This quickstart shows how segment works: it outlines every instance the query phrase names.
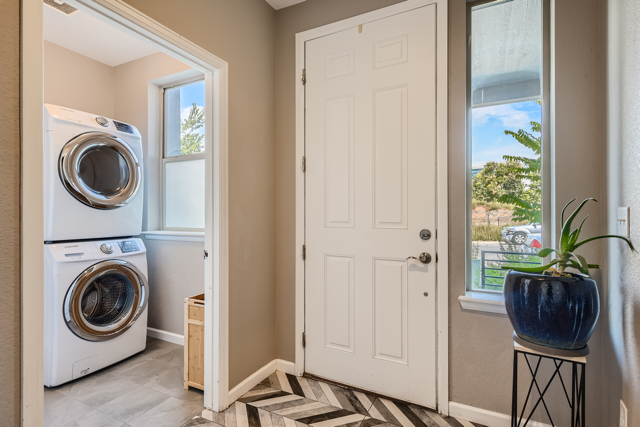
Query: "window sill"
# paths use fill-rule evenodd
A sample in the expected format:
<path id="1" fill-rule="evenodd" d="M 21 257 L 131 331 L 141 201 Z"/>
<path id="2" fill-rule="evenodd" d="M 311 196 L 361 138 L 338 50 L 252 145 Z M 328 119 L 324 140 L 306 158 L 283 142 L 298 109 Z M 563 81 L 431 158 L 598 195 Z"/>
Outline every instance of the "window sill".
<path id="1" fill-rule="evenodd" d="M 152 240 L 176 241 L 193 242 L 204 242 L 205 234 L 204 232 L 192 232 L 170 231 L 145 231 L 141 233 L 147 238 L 145 239 Z"/>
<path id="2" fill-rule="evenodd" d="M 506 310 L 504 300 L 504 296 L 501 294 L 492 294 L 481 292 L 467 292 L 466 295 L 461 296 L 458 298 L 463 310 L 479 311 L 506 315 Z"/>

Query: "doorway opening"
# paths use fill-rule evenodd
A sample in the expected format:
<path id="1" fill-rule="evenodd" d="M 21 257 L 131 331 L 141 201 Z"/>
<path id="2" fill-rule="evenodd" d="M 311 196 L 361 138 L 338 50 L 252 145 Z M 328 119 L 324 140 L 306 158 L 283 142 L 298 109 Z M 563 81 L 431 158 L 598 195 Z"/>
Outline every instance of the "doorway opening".
<path id="1" fill-rule="evenodd" d="M 24 0 L 22 11 L 22 211 L 22 401 L 23 425 L 43 425 L 43 414 L 57 419 L 56 407 L 45 408 L 45 394 L 57 393 L 88 413 L 101 406 L 108 416 L 120 421 L 131 416 L 114 400 L 136 400 L 126 393 L 155 395 L 158 403 L 181 392 L 175 373 L 182 370 L 184 297 L 204 294 L 204 365 L 200 370 L 203 393 L 195 406 L 224 410 L 227 398 L 227 167 L 227 62 L 176 35 L 144 15 L 116 1 L 72 1 L 64 4 L 48 1 Z M 101 381 L 110 382 L 114 397 L 111 401 L 92 400 L 86 387 L 93 381 L 98 388 L 109 389 Z M 154 383 L 149 375 L 150 370 L 158 374 Z"/>

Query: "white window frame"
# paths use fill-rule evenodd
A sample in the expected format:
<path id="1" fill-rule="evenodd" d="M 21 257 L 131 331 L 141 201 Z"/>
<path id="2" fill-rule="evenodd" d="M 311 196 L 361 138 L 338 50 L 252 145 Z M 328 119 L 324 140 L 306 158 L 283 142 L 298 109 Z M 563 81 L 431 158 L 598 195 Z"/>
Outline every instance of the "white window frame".
<path id="1" fill-rule="evenodd" d="M 166 90 L 192 84 L 200 81 L 204 82 L 204 77 L 184 80 L 161 86 L 162 96 L 160 109 L 162 129 L 161 147 L 162 157 L 162 161 L 160 177 L 161 181 L 160 185 L 162 193 L 162 202 L 160 218 L 161 218 L 161 231 L 191 232 L 204 232 L 206 228 L 193 228 L 167 227 L 165 222 L 166 202 L 166 194 L 165 167 L 167 163 L 197 160 L 205 160 L 205 150 L 200 153 L 171 156 L 167 156 L 166 125 L 166 111 L 165 107 L 166 101 Z M 205 109 L 205 116 L 209 113 Z"/>
<path id="2" fill-rule="evenodd" d="M 471 212 L 472 200 L 472 110 L 471 77 L 471 8 L 496 0 L 478 0 L 467 3 L 467 42 L 466 99 L 467 110 L 466 119 L 466 204 L 465 209 L 466 221 L 465 232 L 466 256 L 465 295 L 459 296 L 459 301 L 463 309 L 467 310 L 482 311 L 506 315 L 503 293 L 497 291 L 473 289 L 472 274 L 472 216 Z M 542 0 L 542 95 L 543 105 L 541 118 L 542 124 L 542 226 L 543 247 L 555 247 L 552 237 L 555 236 L 553 200 L 554 145 L 551 130 L 553 125 L 551 120 L 553 105 L 551 91 L 551 0 Z"/>

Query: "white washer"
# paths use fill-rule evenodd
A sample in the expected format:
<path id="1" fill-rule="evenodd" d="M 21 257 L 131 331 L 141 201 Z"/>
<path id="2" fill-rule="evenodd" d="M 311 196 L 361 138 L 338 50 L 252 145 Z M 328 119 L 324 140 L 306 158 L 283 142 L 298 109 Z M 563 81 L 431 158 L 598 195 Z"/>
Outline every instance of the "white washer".
<path id="1" fill-rule="evenodd" d="M 111 119 L 50 104 L 44 104 L 44 175 L 45 241 L 50 242 L 140 235 L 142 227 L 143 197 L 142 185 L 143 175 L 143 157 L 140 134 L 136 127 Z"/>
<path id="2" fill-rule="evenodd" d="M 134 238 L 50 244 L 44 244 L 45 260 L 45 325 L 44 386 L 56 386 L 92 373 L 144 350 L 146 345 L 148 288 L 146 250 L 141 239 Z"/>

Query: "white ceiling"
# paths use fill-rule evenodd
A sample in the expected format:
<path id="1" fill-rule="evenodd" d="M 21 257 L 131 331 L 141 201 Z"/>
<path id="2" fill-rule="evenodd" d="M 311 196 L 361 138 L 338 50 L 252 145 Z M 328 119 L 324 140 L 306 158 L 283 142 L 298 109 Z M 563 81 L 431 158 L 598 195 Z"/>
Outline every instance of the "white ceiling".
<path id="1" fill-rule="evenodd" d="M 112 27 L 107 24 L 80 11 L 76 11 L 70 15 L 66 15 L 44 4 L 44 39 L 48 41 L 113 67 L 158 52 L 158 51 L 149 45 Z"/>
<path id="2" fill-rule="evenodd" d="M 276 10 L 277 10 L 300 3 L 306 1 L 304 0 L 265 0 Z"/>

